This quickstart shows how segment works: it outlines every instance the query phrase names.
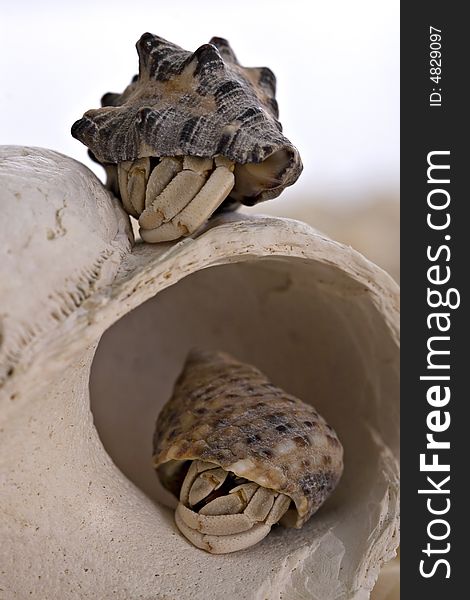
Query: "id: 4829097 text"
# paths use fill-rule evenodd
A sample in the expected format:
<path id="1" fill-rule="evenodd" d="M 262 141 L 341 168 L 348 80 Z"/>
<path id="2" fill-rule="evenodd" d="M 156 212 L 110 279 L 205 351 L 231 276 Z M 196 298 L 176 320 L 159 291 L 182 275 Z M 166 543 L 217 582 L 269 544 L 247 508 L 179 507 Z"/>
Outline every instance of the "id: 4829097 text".
<path id="1" fill-rule="evenodd" d="M 429 77 L 433 85 L 429 98 L 429 103 L 431 107 L 440 107 L 442 104 L 442 90 L 441 86 L 442 70 L 442 31 L 430 25 L 429 32 Z"/>

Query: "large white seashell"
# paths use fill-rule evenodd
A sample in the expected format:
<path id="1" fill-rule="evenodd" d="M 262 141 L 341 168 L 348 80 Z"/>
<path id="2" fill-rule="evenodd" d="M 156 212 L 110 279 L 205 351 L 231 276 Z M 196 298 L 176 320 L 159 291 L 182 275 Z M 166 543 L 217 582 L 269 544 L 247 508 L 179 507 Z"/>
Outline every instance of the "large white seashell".
<path id="1" fill-rule="evenodd" d="M 298 597 L 346 600 L 367 598 L 382 563 L 393 556 L 397 545 L 398 341 L 397 287 L 390 277 L 354 251 L 323 236 L 302 223 L 284 219 L 235 215 L 217 219 L 198 237 L 171 244 L 131 246 L 128 218 L 91 172 L 73 160 L 47 150 L 16 147 L 0 148 L 1 261 L 0 265 L 1 475 L 0 561 L 2 597 L 11 598 L 189 599 L 293 599 Z M 156 414 L 168 397 L 187 350 L 196 346 L 225 350 L 263 370 L 277 385 L 315 405 L 336 430 L 345 448 L 345 471 L 336 493 L 302 530 L 274 530 L 266 540 L 247 551 L 215 558 L 189 545 L 176 531 L 152 467 L 152 435 Z"/>

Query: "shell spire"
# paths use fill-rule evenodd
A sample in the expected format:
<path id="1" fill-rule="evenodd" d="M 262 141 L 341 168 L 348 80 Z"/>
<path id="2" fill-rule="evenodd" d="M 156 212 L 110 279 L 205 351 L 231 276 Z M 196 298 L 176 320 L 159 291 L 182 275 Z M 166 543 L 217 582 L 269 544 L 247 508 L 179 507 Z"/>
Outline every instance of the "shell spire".
<path id="1" fill-rule="evenodd" d="M 234 52 L 229 43 L 225 38 L 218 37 L 214 36 L 216 37 L 212 37 L 209 43 L 217 48 L 225 61 L 230 62 L 234 64 L 239 66 L 240 64 Z"/>
<path id="2" fill-rule="evenodd" d="M 301 173 L 302 165 L 298 151 L 283 134 L 275 98 L 275 76 L 269 68 L 246 68 L 240 65 L 227 40 L 216 36 L 192 53 L 154 34 L 144 33 L 136 44 L 139 60 L 139 73 L 122 93 L 108 93 L 103 96 L 101 108 L 90 110 L 72 126 L 72 135 L 88 147 L 97 161 L 104 165 L 116 165 L 145 158 L 153 159 L 190 156 L 212 159 L 221 155 L 234 163 L 235 185 L 221 207 L 233 208 L 240 204 L 252 205 L 264 200 L 276 197 L 288 186 L 293 184 Z"/>

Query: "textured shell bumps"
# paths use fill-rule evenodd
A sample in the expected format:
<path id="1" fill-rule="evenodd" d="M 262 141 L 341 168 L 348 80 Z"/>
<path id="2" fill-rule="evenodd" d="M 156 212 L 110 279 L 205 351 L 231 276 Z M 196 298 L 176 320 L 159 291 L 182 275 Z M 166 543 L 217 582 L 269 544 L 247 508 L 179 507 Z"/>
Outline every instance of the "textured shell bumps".
<path id="1" fill-rule="evenodd" d="M 177 467 L 187 461 L 203 461 L 212 463 L 237 476 L 289 497 L 295 504 L 295 509 L 289 512 L 287 524 L 299 527 L 320 507 L 337 485 L 343 470 L 343 450 L 335 432 L 313 408 L 275 386 L 255 367 L 240 363 L 225 353 L 193 351 L 189 356 L 183 371 L 175 386 L 172 397 L 159 415 L 154 440 L 154 462 L 163 485 L 178 496 L 181 479 Z"/>
<path id="2" fill-rule="evenodd" d="M 102 108 L 89 111 L 72 126 L 72 135 L 88 146 L 95 158 L 104 165 L 113 165 L 146 157 L 172 157 L 189 156 L 211 158 L 221 155 L 234 162 L 235 185 L 223 204 L 232 208 L 240 203 L 250 205 L 279 195 L 285 187 L 296 181 L 302 169 L 298 151 L 282 133 L 275 96 L 275 77 L 269 68 L 247 68 L 240 66 L 227 41 L 221 38 L 215 38 L 192 53 L 153 34 L 145 33 L 136 44 L 139 57 L 139 73 L 122 94 L 107 93 L 102 98 Z"/>

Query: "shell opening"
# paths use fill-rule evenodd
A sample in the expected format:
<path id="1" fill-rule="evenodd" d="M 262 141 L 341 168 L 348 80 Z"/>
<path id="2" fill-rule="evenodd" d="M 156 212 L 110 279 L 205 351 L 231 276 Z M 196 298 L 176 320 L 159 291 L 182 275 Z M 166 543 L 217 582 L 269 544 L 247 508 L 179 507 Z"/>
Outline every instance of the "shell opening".
<path id="1" fill-rule="evenodd" d="M 235 184 L 233 190 L 231 191 L 230 198 L 244 204 L 251 205 L 258 202 L 263 192 L 270 191 L 269 197 L 274 197 L 280 194 L 285 185 L 283 181 L 283 175 L 292 163 L 292 154 L 284 149 L 275 152 L 263 161 L 259 163 L 236 164 L 234 172 L 235 176 Z M 272 195 L 276 188 L 280 189 L 273 195 Z"/>
<path id="2" fill-rule="evenodd" d="M 170 487 L 175 486 L 174 490 L 179 487 L 179 502 L 175 514 L 175 522 L 181 533 L 194 545 L 211 553 L 222 554 L 245 549 L 261 541 L 270 531 L 272 526 L 278 523 L 287 514 L 292 500 L 287 496 L 274 490 L 266 488 L 222 468 L 215 463 L 198 460 L 184 461 L 172 460 L 159 467 L 158 471 L 163 484 Z M 182 472 L 186 473 L 180 486 Z"/>
<path id="3" fill-rule="evenodd" d="M 90 378 L 91 406 L 96 427 L 105 449 L 122 473 L 154 503 L 139 494 L 143 515 L 156 514 L 155 521 L 143 528 L 154 539 L 167 541 L 173 533 L 173 511 L 178 501 L 158 483 L 151 459 L 155 419 L 170 395 L 190 347 L 222 348 L 248 363 L 253 363 L 285 389 L 313 404 L 336 430 L 348 456 L 342 481 L 326 506 L 306 525 L 305 534 L 313 541 L 334 523 L 334 536 L 346 547 L 345 557 L 353 556 L 359 546 L 366 548 L 382 543 L 384 515 L 390 531 L 397 506 L 394 459 L 384 444 L 395 454 L 398 448 L 396 400 L 398 396 L 398 356 L 393 311 L 396 289 L 381 272 L 351 251 L 314 233 L 307 234 L 300 225 L 279 221 L 274 229 L 268 220 L 256 219 L 254 224 L 241 218 L 233 230 L 245 240 L 243 261 L 213 266 L 218 254 L 205 263 L 207 249 L 221 246 L 227 254 L 232 248 L 226 243 L 231 224 L 209 230 L 203 238 L 173 247 L 170 263 L 144 271 L 132 285 L 141 285 L 136 293 L 149 299 L 120 319 L 103 335 L 96 352 Z M 281 530 L 273 533 L 271 548 L 281 563 L 289 552 L 298 550 L 300 536 Z M 137 244 L 130 259 L 149 266 L 169 250 Z M 264 244 L 271 239 L 277 254 L 269 257 L 251 256 L 258 251 L 260 235 Z M 263 547 L 253 548 L 256 555 L 256 571 L 270 568 Z M 205 554 L 187 551 L 190 564 L 202 564 Z M 229 560 L 251 567 L 246 555 L 233 555 Z M 293 250 L 279 250 L 288 230 Z M 194 270 L 208 266 L 183 278 L 190 270 L 186 263 L 199 260 Z M 356 519 L 368 506 L 368 519 Z M 324 580 L 320 578 L 317 588 L 321 598 Z M 159 285 L 165 288 L 152 297 Z"/>

